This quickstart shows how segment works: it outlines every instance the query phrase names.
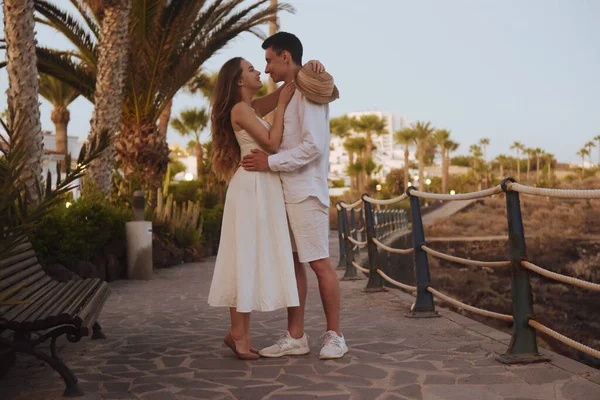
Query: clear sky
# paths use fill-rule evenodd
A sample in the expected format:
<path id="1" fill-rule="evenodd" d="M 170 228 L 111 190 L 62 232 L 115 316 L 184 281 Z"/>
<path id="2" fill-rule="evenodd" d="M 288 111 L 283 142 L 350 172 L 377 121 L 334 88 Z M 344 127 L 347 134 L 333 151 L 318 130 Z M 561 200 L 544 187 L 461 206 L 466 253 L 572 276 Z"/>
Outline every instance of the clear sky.
<path id="1" fill-rule="evenodd" d="M 282 29 L 296 34 L 304 44 L 305 60 L 320 59 L 334 76 L 342 97 L 331 105 L 331 116 L 337 116 L 348 112 L 377 109 L 405 116 L 412 120 L 429 120 L 435 127 L 451 129 L 454 140 L 460 142 L 459 154 L 466 154 L 470 145 L 485 137 L 491 138 L 488 159 L 500 153 L 510 153 L 509 147 L 516 139 L 531 147 L 539 147 L 556 155 L 560 161 L 578 161 L 576 153 L 584 143 L 600 133 L 600 1 L 594 0 L 320 0 L 288 0 L 297 9 L 295 14 L 284 13 L 280 16 Z M 205 64 L 208 70 L 217 70 L 228 58 L 240 55 L 251 61 L 258 69 L 263 70 L 265 64 L 259 38 L 245 33 Z M 71 106 L 70 133 L 85 138 L 88 132 L 92 106 L 87 100 L 79 99 Z M 39 26 L 37 38 L 41 45 L 64 48 L 68 45 L 59 35 Z M 207 105 L 202 97 L 179 94 L 174 101 L 174 113 L 186 108 Z M 50 118 L 51 106 L 42 99 L 42 128 L 54 130 Z M 170 130 L 168 142 L 184 144 L 188 141 Z M 7 89 L 6 72 L 0 73 L 0 92 Z M 1 110 L 7 106 L 3 95 L 0 99 Z M 598 149 L 592 153 L 596 163 Z M 66 0 L 54 0 L 59 5 Z"/>

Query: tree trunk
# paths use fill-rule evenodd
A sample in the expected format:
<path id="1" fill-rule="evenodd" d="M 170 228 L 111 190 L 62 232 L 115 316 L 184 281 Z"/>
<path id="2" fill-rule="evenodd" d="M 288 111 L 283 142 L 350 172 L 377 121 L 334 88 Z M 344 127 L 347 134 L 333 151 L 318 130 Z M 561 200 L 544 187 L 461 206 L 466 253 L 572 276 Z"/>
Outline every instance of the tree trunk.
<path id="1" fill-rule="evenodd" d="M 131 0 L 113 0 L 107 4 L 104 10 L 99 41 L 98 67 L 94 97 L 94 110 L 91 122 L 91 130 L 88 140 L 93 140 L 103 132 L 108 131 L 112 138 L 116 135 L 121 124 L 124 82 L 129 56 L 129 30 L 131 15 Z M 112 187 L 112 176 L 115 164 L 115 145 L 111 143 L 101 156 L 90 165 L 88 172 L 91 181 L 108 197 Z"/>
<path id="2" fill-rule="evenodd" d="M 172 98 L 166 105 L 161 114 L 159 119 L 158 128 L 158 132 L 161 137 L 166 138 L 166 136 L 171 115 L 172 107 Z"/>
<path id="3" fill-rule="evenodd" d="M 349 174 L 350 178 L 350 191 L 352 192 L 356 190 L 357 190 L 357 185 L 356 178 Z M 350 151 L 348 153 L 349 161 L 349 165 L 355 164 L 354 163 L 354 153 Z"/>
<path id="4" fill-rule="evenodd" d="M 409 149 L 408 144 L 405 144 L 404 157 L 404 185 L 403 192 L 407 189 L 410 177 L 409 176 Z"/>
<path id="5" fill-rule="evenodd" d="M 4 31 L 6 42 L 6 49 L 5 53 L 9 86 L 8 91 L 8 99 L 9 119 L 12 128 L 19 127 L 15 134 L 14 140 L 25 142 L 27 151 L 26 166 L 23 170 L 23 174 L 18 179 L 25 184 L 28 201 L 34 205 L 39 204 L 38 184 L 42 176 L 43 135 L 41 130 L 40 113 L 38 98 L 39 87 L 37 63 L 35 48 L 36 44 L 34 28 L 34 0 L 4 0 L 3 4 L 4 24 Z"/>
<path id="6" fill-rule="evenodd" d="M 548 160 L 548 180 L 551 184 L 553 182 L 552 169 L 551 165 L 552 159 Z"/>
<path id="7" fill-rule="evenodd" d="M 196 141 L 195 146 L 195 151 L 197 167 L 197 178 L 199 182 L 203 182 L 204 177 L 203 174 L 204 176 L 203 170 L 204 172 L 203 163 L 203 152 L 201 143 L 198 141 Z"/>
<path id="8" fill-rule="evenodd" d="M 504 178 L 504 166 L 502 162 L 500 164 L 500 170 L 501 180 L 505 179 Z"/>
<path id="9" fill-rule="evenodd" d="M 56 151 L 66 156 L 68 153 L 68 134 L 67 127 L 70 120 L 70 112 L 66 107 L 62 106 L 55 106 L 51 114 L 51 119 L 55 126 Z M 61 170 L 66 172 L 65 157 L 61 162 Z"/>
<path id="10" fill-rule="evenodd" d="M 526 175 L 528 183 L 530 179 L 530 170 L 531 160 L 530 156 L 528 156 L 527 163 L 527 173 Z"/>
<path id="11" fill-rule="evenodd" d="M 418 188 L 421 190 L 425 190 L 423 184 L 424 186 L 424 161 L 425 151 L 424 147 L 422 143 L 419 143 L 417 152 L 418 154 L 419 171 L 418 175 Z"/>
<path id="12" fill-rule="evenodd" d="M 520 157 L 518 153 L 517 156 L 517 180 L 520 181 Z"/>
<path id="13" fill-rule="evenodd" d="M 536 159 L 536 184 L 539 184 L 540 170 L 540 160 L 538 156 Z"/>

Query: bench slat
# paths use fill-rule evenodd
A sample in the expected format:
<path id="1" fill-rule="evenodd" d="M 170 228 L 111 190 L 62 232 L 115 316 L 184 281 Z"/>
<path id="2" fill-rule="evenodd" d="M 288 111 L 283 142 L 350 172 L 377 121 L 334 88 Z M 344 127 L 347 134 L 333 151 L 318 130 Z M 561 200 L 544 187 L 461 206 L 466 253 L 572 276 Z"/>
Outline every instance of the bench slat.
<path id="1" fill-rule="evenodd" d="M 5 266 L 9 266 L 13 264 L 31 256 L 32 254 L 35 255 L 35 251 L 32 249 L 32 245 L 29 243 L 25 243 L 16 247 L 14 251 L 16 254 L 12 256 L 2 260 L 0 260 L 0 269 L 4 268 Z"/>
<path id="2" fill-rule="evenodd" d="M 8 312 L 0 317 L 0 321 L 4 321 L 8 323 L 12 322 L 16 318 L 23 313 L 27 313 L 29 308 L 33 307 L 37 308 L 39 305 L 37 301 L 47 295 L 47 293 L 51 292 L 60 286 L 59 282 L 51 281 L 48 285 L 44 286 L 38 291 L 34 292 L 31 296 L 27 298 L 28 303 L 15 306 Z"/>
<path id="3" fill-rule="evenodd" d="M 95 295 L 96 299 L 92 299 L 95 301 L 95 310 L 82 320 L 80 328 L 80 332 L 82 336 L 88 336 L 94 324 L 98 318 L 103 308 L 103 306 L 108 297 L 109 293 L 109 288 L 107 282 L 102 282 L 102 287 L 97 291 Z M 77 317 L 74 319 L 77 320 Z"/>
<path id="4" fill-rule="evenodd" d="M 21 324 L 29 318 L 32 314 L 36 313 L 39 309 L 44 309 L 50 305 L 51 305 L 50 299 L 54 297 L 58 293 L 60 293 L 69 288 L 72 281 L 65 283 L 59 283 L 50 291 L 46 293 L 41 297 L 37 299 L 35 303 L 24 309 L 16 316 L 12 320 L 12 322 Z"/>
<path id="5" fill-rule="evenodd" d="M 0 292 L 0 297 L 5 298 L 12 293 L 10 300 L 14 296 L 19 294 L 25 288 L 29 285 L 33 284 L 42 278 L 48 276 L 41 270 L 36 273 L 30 276 L 23 280 L 16 282 L 11 286 Z"/>
<path id="6" fill-rule="evenodd" d="M 57 302 L 66 297 L 70 296 L 70 294 L 78 289 L 78 285 L 80 281 L 68 281 L 61 290 L 50 294 L 46 300 L 45 298 L 45 304 L 40 307 L 34 312 L 29 315 L 24 319 L 20 321 L 29 328 L 39 320 L 44 321 L 48 315 L 54 315 L 53 311 L 57 306 Z"/>
<path id="7" fill-rule="evenodd" d="M 41 267 L 38 263 L 32 266 L 3 280 L 0 280 L 0 290 L 3 290 L 16 283 L 18 283 L 24 280 L 28 277 L 32 275 L 41 270 Z"/>
<path id="8" fill-rule="evenodd" d="M 108 294 L 109 289 L 108 284 L 104 283 L 98 290 L 94 295 L 78 313 L 73 320 L 80 326 L 83 324 L 84 326 L 89 323 L 93 318 L 94 314 L 101 308 Z M 91 323 L 93 324 L 93 320 Z"/>
<path id="9" fill-rule="evenodd" d="M 23 281 L 18 284 L 24 284 L 25 286 L 19 290 L 12 296 L 7 300 L 14 301 L 25 301 L 29 302 L 28 297 L 33 294 L 45 285 L 52 281 L 51 277 L 41 273 L 39 273 L 29 278 L 27 282 Z M 10 310 L 18 306 L 18 304 L 14 305 L 8 305 L 0 306 L 0 316 L 6 314 Z M 7 295 L 0 294 L 1 297 L 5 297 Z M 7 291 L 12 289 L 10 287 Z"/>
<path id="10" fill-rule="evenodd" d="M 27 268 L 28 267 L 37 263 L 37 259 L 34 254 L 34 256 L 26 258 L 22 261 L 18 262 L 11 266 L 6 268 L 0 269 L 0 281 L 18 272 Z"/>
<path id="11" fill-rule="evenodd" d="M 64 310 L 62 310 L 58 316 L 60 320 L 71 319 L 76 313 L 86 302 L 91 295 L 97 290 L 100 285 L 101 281 L 98 279 L 87 279 L 84 283 L 84 288 L 72 302 L 66 306 Z"/>

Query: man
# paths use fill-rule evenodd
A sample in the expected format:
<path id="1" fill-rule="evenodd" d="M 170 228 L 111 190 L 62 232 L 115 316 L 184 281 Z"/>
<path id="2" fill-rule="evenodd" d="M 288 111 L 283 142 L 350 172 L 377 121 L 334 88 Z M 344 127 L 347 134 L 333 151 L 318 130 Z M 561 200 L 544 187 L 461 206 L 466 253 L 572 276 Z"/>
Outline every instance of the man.
<path id="1" fill-rule="evenodd" d="M 348 350 L 340 328 L 340 291 L 338 278 L 329 260 L 329 195 L 327 178 L 330 140 L 328 103 L 340 97 L 331 76 L 325 72 L 317 74 L 309 67 L 302 68 L 303 45 L 295 35 L 280 31 L 263 42 L 267 64 L 265 72 L 276 82 L 289 82 L 294 81 L 297 89 L 285 112 L 283 137 L 279 152 L 270 156 L 256 149 L 242 160 L 242 166 L 248 171 L 279 171 L 282 183 L 294 254 L 295 270 L 301 306 L 288 308 L 288 329 L 274 345 L 261 350 L 260 355 L 267 357 L 276 357 L 307 354 L 310 350 L 304 328 L 304 319 L 307 291 L 307 275 L 302 263 L 308 263 L 317 276 L 320 293 L 327 321 L 327 330 L 320 354 L 321 359 L 341 358 Z"/>

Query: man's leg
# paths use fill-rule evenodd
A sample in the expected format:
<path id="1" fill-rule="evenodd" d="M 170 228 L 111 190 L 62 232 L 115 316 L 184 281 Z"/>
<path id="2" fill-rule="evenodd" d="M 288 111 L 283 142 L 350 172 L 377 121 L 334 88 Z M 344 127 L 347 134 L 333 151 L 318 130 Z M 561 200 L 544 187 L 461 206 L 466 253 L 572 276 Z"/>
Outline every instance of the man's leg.
<path id="1" fill-rule="evenodd" d="M 342 335 L 340 327 L 340 287 L 337 275 L 330 262 L 330 258 L 325 258 L 311 262 L 309 264 L 317 276 L 320 294 L 327 322 L 327 331 L 334 331 L 340 336 Z"/>
<path id="2" fill-rule="evenodd" d="M 307 294 L 308 289 L 307 286 L 307 280 L 306 269 L 303 264 L 299 261 L 297 252 L 293 252 L 296 279 L 300 306 L 298 307 L 288 307 L 288 330 L 292 338 L 299 339 L 304 335 L 304 318 Z"/>

